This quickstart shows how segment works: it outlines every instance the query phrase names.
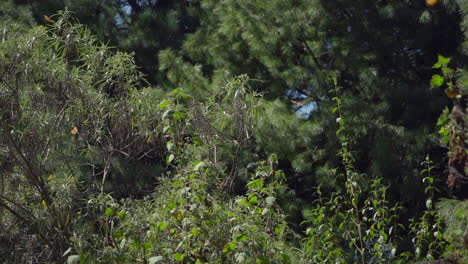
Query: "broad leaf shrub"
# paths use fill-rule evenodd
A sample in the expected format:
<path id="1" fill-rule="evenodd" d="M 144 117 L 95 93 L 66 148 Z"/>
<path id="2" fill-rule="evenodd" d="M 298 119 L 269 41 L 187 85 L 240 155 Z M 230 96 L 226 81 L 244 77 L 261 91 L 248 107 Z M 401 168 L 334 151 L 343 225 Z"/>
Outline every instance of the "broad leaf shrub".
<path id="1" fill-rule="evenodd" d="M 214 97 L 222 108 L 213 103 L 200 106 L 181 90 L 176 89 L 167 94 L 155 89 L 145 88 L 140 74 L 136 71 L 131 55 L 118 52 L 114 53 L 94 39 L 84 27 L 71 22 L 65 13 L 52 24 L 31 29 L 11 25 L 2 31 L 1 56 L 1 146 L 2 184 L 0 204 L 2 254 L 1 261 L 11 263 L 39 262 L 130 263 L 162 261 L 166 263 L 195 262 L 294 263 L 294 252 L 285 238 L 290 233 L 283 214 L 276 204 L 276 189 L 281 187 L 282 174 L 259 160 L 243 173 L 244 180 L 252 182 L 246 187 L 247 193 L 235 199 L 229 195 L 232 183 L 239 176 L 238 155 L 252 137 L 250 104 L 258 100 L 244 92 L 241 79 L 232 79 Z M 220 160 L 227 157 L 232 161 L 227 164 Z M 236 155 L 227 154 L 234 148 Z"/>
<path id="2" fill-rule="evenodd" d="M 451 102 L 450 109 L 446 106 L 438 121 L 440 140 L 442 144 L 448 148 L 448 173 L 447 180 L 449 191 L 454 199 L 443 199 L 439 202 L 435 206 L 439 215 L 442 217 L 446 227 L 443 237 L 447 242 L 447 246 L 444 255 L 445 258 L 452 260 L 456 263 L 468 263 L 468 217 L 467 219 L 468 211 L 466 199 L 466 184 L 468 168 L 468 156 L 466 151 L 467 137 L 467 110 L 466 105 L 468 90 L 468 74 L 466 70 L 458 68 L 452 69 L 451 59 L 443 56 L 439 54 L 437 63 L 432 67 L 438 71 L 432 78 L 431 85 L 435 88 L 442 88 L 446 96 L 450 98 Z M 467 54 L 468 26 L 468 1 L 464 0 L 458 0 L 462 21 L 460 25 L 464 33 L 464 41 L 461 46 L 461 49 L 465 55 Z"/>
<path id="3" fill-rule="evenodd" d="M 433 186 L 434 179 L 431 173 L 433 168 L 431 161 L 427 158 L 423 164 L 427 166 L 420 172 L 423 177 L 422 181 L 426 183 L 427 209 L 419 219 L 412 219 L 412 223 L 406 228 L 397 217 L 401 206 L 397 204 L 391 205 L 387 197 L 387 188 L 379 177 L 368 180 L 369 176 L 358 172 L 354 166 L 354 160 L 350 148 L 351 144 L 347 136 L 346 121 L 341 114 L 341 110 L 345 106 L 339 96 L 333 98 L 337 105 L 333 110 L 337 117 L 336 121 L 339 125 L 337 132 L 341 145 L 341 150 L 339 154 L 342 160 L 343 166 L 332 171 L 336 177 L 336 181 L 340 186 L 339 190 L 328 195 L 324 195 L 319 187 L 316 191 L 319 195 L 312 208 L 305 211 L 306 220 L 303 224 L 307 226 L 306 235 L 303 241 L 303 247 L 305 258 L 317 263 L 405 263 L 426 260 L 433 260 L 445 251 L 445 242 L 443 238 L 443 224 L 442 219 L 437 213 L 432 203 L 435 190 Z M 413 236 L 411 248 L 399 248 L 403 241 L 401 234 L 409 233 Z M 337 86 L 333 92 L 339 94 L 341 88 Z"/>
<path id="4" fill-rule="evenodd" d="M 412 240 L 414 248 L 414 254 L 416 258 L 421 258 L 429 261 L 434 260 L 436 256 L 444 252 L 446 248 L 448 240 L 443 238 L 445 229 L 443 218 L 443 214 L 437 211 L 434 202 L 434 198 L 436 191 L 435 187 L 433 185 L 434 181 L 434 177 L 431 172 L 434 168 L 433 164 L 429 157 L 422 163 L 425 167 L 421 172 L 421 176 L 423 177 L 423 181 L 426 185 L 425 189 L 426 199 L 425 206 L 426 204 L 426 209 L 418 220 L 412 219 L 409 226 L 411 232 L 414 236 Z"/>
<path id="5" fill-rule="evenodd" d="M 163 263 L 297 263 L 299 252 L 294 250 L 287 241 L 289 231 L 283 215 L 275 202 L 275 195 L 284 175 L 280 172 L 272 170 L 266 162 L 259 165 L 248 184 L 247 194 L 234 199 L 227 199 L 221 195 L 209 191 L 216 186 L 211 186 L 209 178 L 213 177 L 214 171 L 203 161 L 199 161 L 185 168 L 178 169 L 175 176 L 168 178 L 162 178 L 160 184 L 152 195 L 142 200 L 125 199 L 118 203 L 109 197 L 99 197 L 89 202 L 94 214 L 99 220 L 100 233 L 96 236 L 95 226 L 83 229 L 74 236 L 74 250 L 82 261 L 89 263 L 150 263 L 157 260 Z"/>
<path id="6" fill-rule="evenodd" d="M 178 89 L 172 91 L 157 107 L 163 112 L 160 121 L 166 141 L 167 155 L 165 160 L 168 170 L 166 176 L 159 178 L 158 185 L 153 193 L 142 200 L 126 199 L 116 201 L 110 195 L 98 196 L 88 200 L 83 216 L 86 221 L 79 226 L 86 227 L 73 235 L 72 254 L 69 258 L 70 262 L 99 263 L 103 262 L 120 263 L 154 263 L 158 262 L 167 263 L 297 263 L 300 259 L 300 251 L 293 248 L 289 239 L 293 234 L 286 222 L 286 217 L 276 202 L 285 191 L 285 175 L 276 169 L 277 158 L 274 154 L 266 161 L 252 162 L 242 175 L 247 176 L 244 195 L 234 196 L 230 194 L 232 183 L 239 179 L 238 155 L 253 136 L 251 123 L 261 100 L 245 87 L 246 77 L 239 77 L 229 81 L 213 95 L 218 105 L 209 100 L 204 103 L 194 102 L 190 95 Z M 223 149 L 234 150 L 230 156 L 223 153 Z M 85 224 L 94 221 L 94 226 Z M 231 160 L 227 164 L 220 161 Z"/>
<path id="7" fill-rule="evenodd" d="M 442 234 L 435 226 L 424 225 L 417 237 L 425 238 L 424 242 L 432 248 L 438 247 L 431 235 L 437 236 L 437 240 L 446 240 L 446 249 L 445 247 L 444 257 L 458 263 L 468 263 L 468 249 L 467 244 L 468 238 L 467 219 L 468 212 L 466 201 L 461 200 L 466 197 L 463 188 L 466 183 L 466 177 L 468 170 L 468 156 L 466 150 L 467 138 L 466 140 L 467 127 L 466 123 L 467 117 L 466 113 L 467 77 L 468 75 L 466 70 L 460 69 L 453 70 L 450 66 L 451 59 L 443 56 L 439 54 L 437 63 L 433 67 L 441 74 L 435 74 L 431 81 L 432 88 L 442 88 L 445 95 L 451 99 L 451 111 L 448 106 L 443 111 L 437 123 L 439 127 L 439 136 L 441 144 L 447 147 L 448 166 L 447 181 L 448 189 L 453 199 L 443 199 L 434 206 L 432 199 L 427 200 L 427 205 L 428 209 L 424 212 L 423 219 L 437 217 L 439 222 L 443 222 L 446 226 L 445 230 Z M 429 183 L 435 180 L 429 175 L 433 168 L 430 162 L 425 170 Z M 460 1 L 464 17 L 465 25 L 466 21 L 467 4 L 466 1 Z M 433 193 L 433 189 L 428 187 L 425 193 Z M 465 39 L 466 37 L 466 27 L 465 29 Z"/>

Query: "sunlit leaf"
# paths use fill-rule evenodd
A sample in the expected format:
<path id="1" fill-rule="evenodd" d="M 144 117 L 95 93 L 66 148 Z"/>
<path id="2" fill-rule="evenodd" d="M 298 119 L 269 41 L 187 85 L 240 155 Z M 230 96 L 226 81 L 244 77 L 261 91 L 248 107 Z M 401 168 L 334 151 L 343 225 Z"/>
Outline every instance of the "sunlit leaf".
<path id="1" fill-rule="evenodd" d="M 148 264 L 153 264 L 158 262 L 164 259 L 163 258 L 162 256 L 155 256 L 150 258 L 149 258 L 148 262 L 150 263 Z"/>
<path id="2" fill-rule="evenodd" d="M 434 87 L 439 87 L 443 85 L 444 83 L 444 78 L 440 75 L 436 74 L 432 76 L 431 82 L 431 86 Z"/>
<path id="3" fill-rule="evenodd" d="M 173 258 L 178 261 L 182 261 L 183 260 L 185 255 L 180 253 L 175 253 L 174 255 L 173 253 Z"/>

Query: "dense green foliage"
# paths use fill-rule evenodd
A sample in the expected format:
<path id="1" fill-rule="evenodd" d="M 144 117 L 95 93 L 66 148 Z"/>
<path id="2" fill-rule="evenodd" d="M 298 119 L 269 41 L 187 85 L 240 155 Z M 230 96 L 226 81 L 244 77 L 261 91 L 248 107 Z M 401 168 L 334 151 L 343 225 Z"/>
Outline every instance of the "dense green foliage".
<path id="1" fill-rule="evenodd" d="M 466 191 L 468 169 L 466 100 L 468 76 L 465 69 L 468 1 L 275 0 L 271 1 L 215 0 L 139 1 L 124 0 L 88 1 L 32 1 L 10 0 L 1 2 L 0 63 L 0 262 L 12 263 L 409 263 L 439 259 L 460 263 L 468 261 Z"/>

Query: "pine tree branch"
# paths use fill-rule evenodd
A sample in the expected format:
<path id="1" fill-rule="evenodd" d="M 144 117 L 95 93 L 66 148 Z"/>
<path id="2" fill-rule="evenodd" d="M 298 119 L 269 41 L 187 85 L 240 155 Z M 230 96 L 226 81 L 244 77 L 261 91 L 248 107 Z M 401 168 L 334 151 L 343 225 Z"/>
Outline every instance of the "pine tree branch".
<path id="1" fill-rule="evenodd" d="M 311 47 L 307 44 L 306 40 L 301 38 L 301 41 L 304 45 L 309 54 L 311 55 L 314 62 L 315 63 L 317 68 L 321 71 L 323 70 L 323 69 L 319 62 L 317 57 L 316 57 L 314 52 L 312 51 Z"/>

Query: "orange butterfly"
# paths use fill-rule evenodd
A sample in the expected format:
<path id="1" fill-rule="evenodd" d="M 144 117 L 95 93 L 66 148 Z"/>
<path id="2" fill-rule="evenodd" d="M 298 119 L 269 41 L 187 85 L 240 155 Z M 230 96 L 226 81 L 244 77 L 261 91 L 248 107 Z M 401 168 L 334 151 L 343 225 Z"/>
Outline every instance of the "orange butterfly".
<path id="1" fill-rule="evenodd" d="M 77 127 L 75 127 L 69 132 L 73 135 L 77 135 L 79 132 Z"/>
<path id="2" fill-rule="evenodd" d="M 426 0 L 426 4 L 429 6 L 433 6 L 437 4 L 438 0 Z"/>
<path id="3" fill-rule="evenodd" d="M 300 102 L 293 100 L 291 100 L 292 103 L 299 106 L 304 106 L 304 104 Z"/>
<path id="4" fill-rule="evenodd" d="M 55 21 L 47 16 L 48 15 L 43 15 L 44 19 L 48 22 L 50 23 L 54 23 Z"/>

